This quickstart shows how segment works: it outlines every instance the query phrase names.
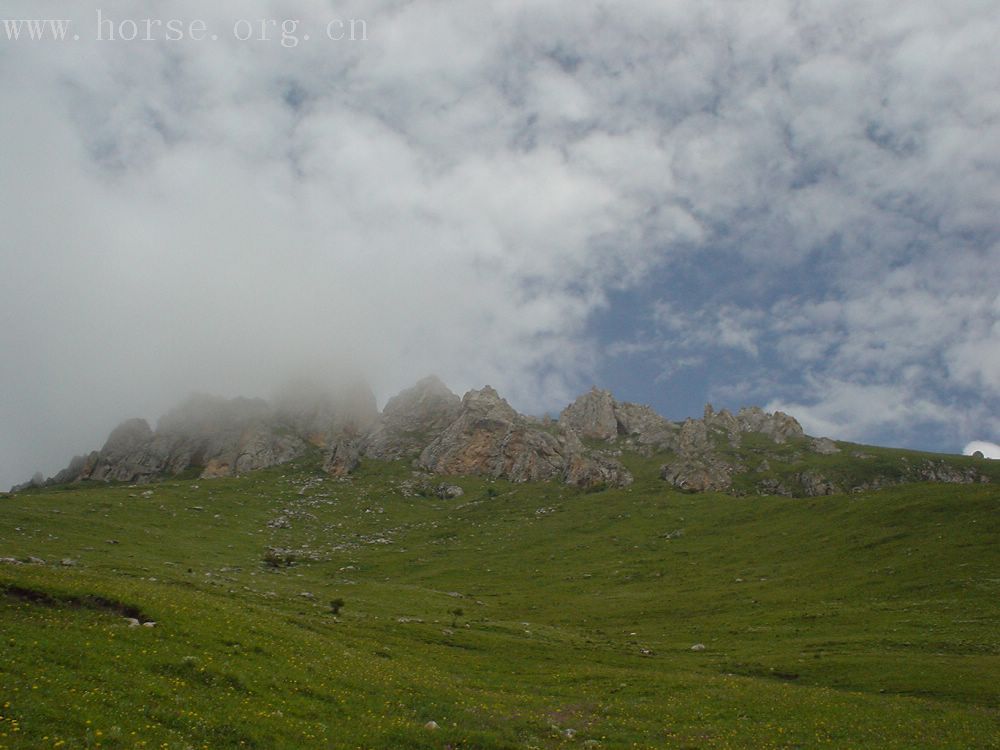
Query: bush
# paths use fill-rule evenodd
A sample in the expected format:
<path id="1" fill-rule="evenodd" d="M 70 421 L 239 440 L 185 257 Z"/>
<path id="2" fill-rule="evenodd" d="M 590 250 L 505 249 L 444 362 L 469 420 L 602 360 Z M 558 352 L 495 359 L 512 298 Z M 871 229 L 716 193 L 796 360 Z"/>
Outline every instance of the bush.
<path id="1" fill-rule="evenodd" d="M 262 561 L 267 567 L 274 569 L 292 566 L 295 562 L 296 558 L 294 553 L 290 550 L 279 548 L 268 548 L 263 556 Z"/>

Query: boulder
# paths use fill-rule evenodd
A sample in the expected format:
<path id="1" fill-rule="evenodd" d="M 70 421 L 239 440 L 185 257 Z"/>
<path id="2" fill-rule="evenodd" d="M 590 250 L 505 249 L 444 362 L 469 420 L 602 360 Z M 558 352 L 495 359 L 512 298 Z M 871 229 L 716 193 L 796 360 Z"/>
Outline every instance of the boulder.
<path id="1" fill-rule="evenodd" d="M 682 457 L 662 466 L 660 472 L 661 478 L 679 489 L 691 492 L 704 492 L 708 491 L 727 492 L 732 486 L 732 477 L 734 473 L 734 467 L 717 457 L 707 455 L 702 457 Z"/>

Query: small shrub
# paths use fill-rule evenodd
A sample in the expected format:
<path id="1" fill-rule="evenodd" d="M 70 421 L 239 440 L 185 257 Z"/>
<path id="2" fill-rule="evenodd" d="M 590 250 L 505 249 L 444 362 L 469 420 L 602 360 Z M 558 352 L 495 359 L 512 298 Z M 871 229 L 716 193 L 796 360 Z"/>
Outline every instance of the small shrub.
<path id="1" fill-rule="evenodd" d="M 268 567 L 272 569 L 278 569 L 292 566 L 295 562 L 296 558 L 294 553 L 290 550 L 272 547 L 267 549 L 261 561 Z"/>

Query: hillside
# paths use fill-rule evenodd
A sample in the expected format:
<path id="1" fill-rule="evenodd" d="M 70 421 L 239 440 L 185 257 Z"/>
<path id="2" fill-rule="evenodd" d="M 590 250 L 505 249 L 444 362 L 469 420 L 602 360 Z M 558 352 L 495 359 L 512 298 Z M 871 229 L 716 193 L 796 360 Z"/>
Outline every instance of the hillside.
<path id="1" fill-rule="evenodd" d="M 330 476 L 322 448 L 310 448 L 293 462 L 236 477 L 168 479 L 144 484 L 81 482 L 0 496 L 0 619 L 3 624 L 1 747 L 346 748 L 996 747 L 1000 742 L 999 494 L 994 484 L 907 484 L 853 494 L 796 498 L 682 492 L 660 477 L 671 456 L 638 448 L 616 456 L 635 481 L 596 492 L 561 483 L 415 473 L 411 461 L 362 458 L 352 475 Z M 942 462 L 995 477 L 995 463 L 845 446 L 837 454 L 803 453 L 789 465 L 793 475 L 822 466 L 830 475 L 863 482 L 859 468 Z M 344 600 L 336 617 L 329 604 Z"/>

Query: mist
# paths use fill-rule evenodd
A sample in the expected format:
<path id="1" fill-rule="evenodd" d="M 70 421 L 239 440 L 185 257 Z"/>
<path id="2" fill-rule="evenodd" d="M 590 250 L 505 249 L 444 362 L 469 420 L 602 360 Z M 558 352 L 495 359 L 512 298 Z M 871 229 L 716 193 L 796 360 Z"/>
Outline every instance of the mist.
<path id="1" fill-rule="evenodd" d="M 382 403 L 426 374 L 436 374 L 457 392 L 491 383 L 522 412 L 556 411 L 593 382 L 677 417 L 698 402 L 782 404 L 834 437 L 898 439 L 952 451 L 977 435 L 996 434 L 1000 385 L 996 153 L 1000 138 L 992 39 L 998 24 L 979 3 L 793 5 L 777 0 L 734 12 L 724 3 L 627 2 L 612 14 L 563 2 L 453 4 L 307 1 L 290 3 L 103 3 L 104 18 L 204 19 L 219 41 L 98 42 L 93 39 L 93 6 L 70 10 L 81 40 L 0 44 L 0 317 L 0 487 L 58 470 L 74 455 L 94 448 L 125 417 L 155 419 L 191 393 L 270 398 L 286 381 L 364 379 Z M 291 18 L 301 37 L 337 18 L 366 20 L 367 41 L 241 42 L 224 33 L 238 18 Z M 3 10 L 9 18 L 38 16 L 38 3 L 11 2 Z"/>

